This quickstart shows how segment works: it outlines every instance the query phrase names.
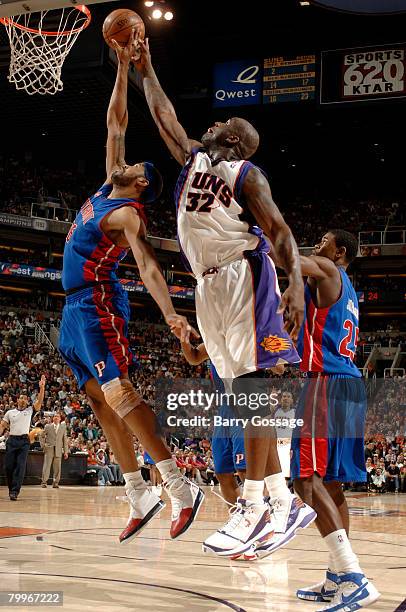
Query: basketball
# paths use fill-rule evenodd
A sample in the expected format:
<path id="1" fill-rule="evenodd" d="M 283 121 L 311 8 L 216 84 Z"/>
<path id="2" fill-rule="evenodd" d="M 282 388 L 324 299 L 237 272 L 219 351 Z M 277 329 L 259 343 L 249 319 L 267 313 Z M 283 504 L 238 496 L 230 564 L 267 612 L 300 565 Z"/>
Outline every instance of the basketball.
<path id="1" fill-rule="evenodd" d="M 141 17 L 133 11 L 128 9 L 117 9 L 109 14 L 104 21 L 102 30 L 105 41 L 111 48 L 115 48 L 112 42 L 112 39 L 116 40 L 118 44 L 122 47 L 126 45 L 130 37 L 133 27 L 139 33 L 141 38 L 144 38 L 145 32 L 145 26 Z"/>

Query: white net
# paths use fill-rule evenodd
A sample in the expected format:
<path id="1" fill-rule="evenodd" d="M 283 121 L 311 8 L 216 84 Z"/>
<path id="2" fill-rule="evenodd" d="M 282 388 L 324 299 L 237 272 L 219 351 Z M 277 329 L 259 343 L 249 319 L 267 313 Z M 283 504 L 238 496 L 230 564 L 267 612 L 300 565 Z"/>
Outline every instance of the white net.
<path id="1" fill-rule="evenodd" d="M 11 59 L 8 80 L 15 85 L 18 90 L 23 89 L 29 94 L 55 94 L 63 89 L 63 83 L 61 79 L 62 66 L 69 52 L 80 33 L 90 22 L 90 12 L 84 5 L 60 9 L 59 11 L 51 10 L 46 10 L 39 13 L 28 13 L 10 18 L 6 17 L 0 20 L 6 28 L 10 42 L 11 52 Z"/>

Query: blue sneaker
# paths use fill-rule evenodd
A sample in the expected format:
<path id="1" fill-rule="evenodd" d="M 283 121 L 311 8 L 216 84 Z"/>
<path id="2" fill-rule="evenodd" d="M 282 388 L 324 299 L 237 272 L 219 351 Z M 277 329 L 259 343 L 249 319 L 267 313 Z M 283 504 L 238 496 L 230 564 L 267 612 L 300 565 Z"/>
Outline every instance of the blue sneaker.
<path id="1" fill-rule="evenodd" d="M 339 574 L 339 587 L 337 592 L 333 599 L 327 606 L 320 608 L 317 612 L 327 611 L 332 612 L 352 612 L 367 607 L 376 601 L 380 596 L 380 594 L 371 582 L 370 583 L 364 574 L 356 573 L 350 573 L 348 574 Z"/>
<path id="2" fill-rule="evenodd" d="M 295 537 L 298 529 L 303 529 L 307 527 L 316 519 L 317 515 L 314 510 L 295 495 L 291 495 L 287 498 L 280 498 L 269 501 L 271 512 L 271 520 L 275 533 L 271 533 L 261 539 L 256 545 L 256 554 L 259 559 L 266 557 L 285 545 Z"/>
<path id="3" fill-rule="evenodd" d="M 339 587 L 339 576 L 327 569 L 326 576 L 324 581 L 315 585 L 305 588 L 297 590 L 296 595 L 299 599 L 304 600 L 318 602 L 330 602 L 335 596 Z"/>

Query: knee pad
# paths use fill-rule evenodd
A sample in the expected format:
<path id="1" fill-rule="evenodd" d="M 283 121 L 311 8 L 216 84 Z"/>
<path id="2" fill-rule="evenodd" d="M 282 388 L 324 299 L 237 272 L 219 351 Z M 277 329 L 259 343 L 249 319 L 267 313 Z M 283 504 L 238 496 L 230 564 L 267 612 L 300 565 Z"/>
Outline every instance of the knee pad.
<path id="1" fill-rule="evenodd" d="M 122 379 L 116 378 L 101 386 L 101 390 L 103 391 L 107 404 L 115 411 L 120 418 L 125 418 L 131 411 L 139 406 L 143 402 L 143 398 L 141 396 L 134 388 L 131 382 L 127 379 Z"/>

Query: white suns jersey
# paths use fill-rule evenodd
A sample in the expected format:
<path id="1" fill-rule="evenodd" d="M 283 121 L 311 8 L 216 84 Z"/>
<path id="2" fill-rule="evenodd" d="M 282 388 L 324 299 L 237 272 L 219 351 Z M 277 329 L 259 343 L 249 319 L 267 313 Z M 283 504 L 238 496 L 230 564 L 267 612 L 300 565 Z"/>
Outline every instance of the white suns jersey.
<path id="1" fill-rule="evenodd" d="M 254 165 L 247 161 L 212 160 L 203 149 L 194 149 L 190 158 L 180 174 L 176 187 L 175 194 L 177 209 L 178 240 L 184 264 L 198 278 L 208 269 L 218 266 L 222 266 L 243 256 L 244 251 L 268 250 L 262 231 L 241 203 L 241 190 L 247 173 Z"/>

